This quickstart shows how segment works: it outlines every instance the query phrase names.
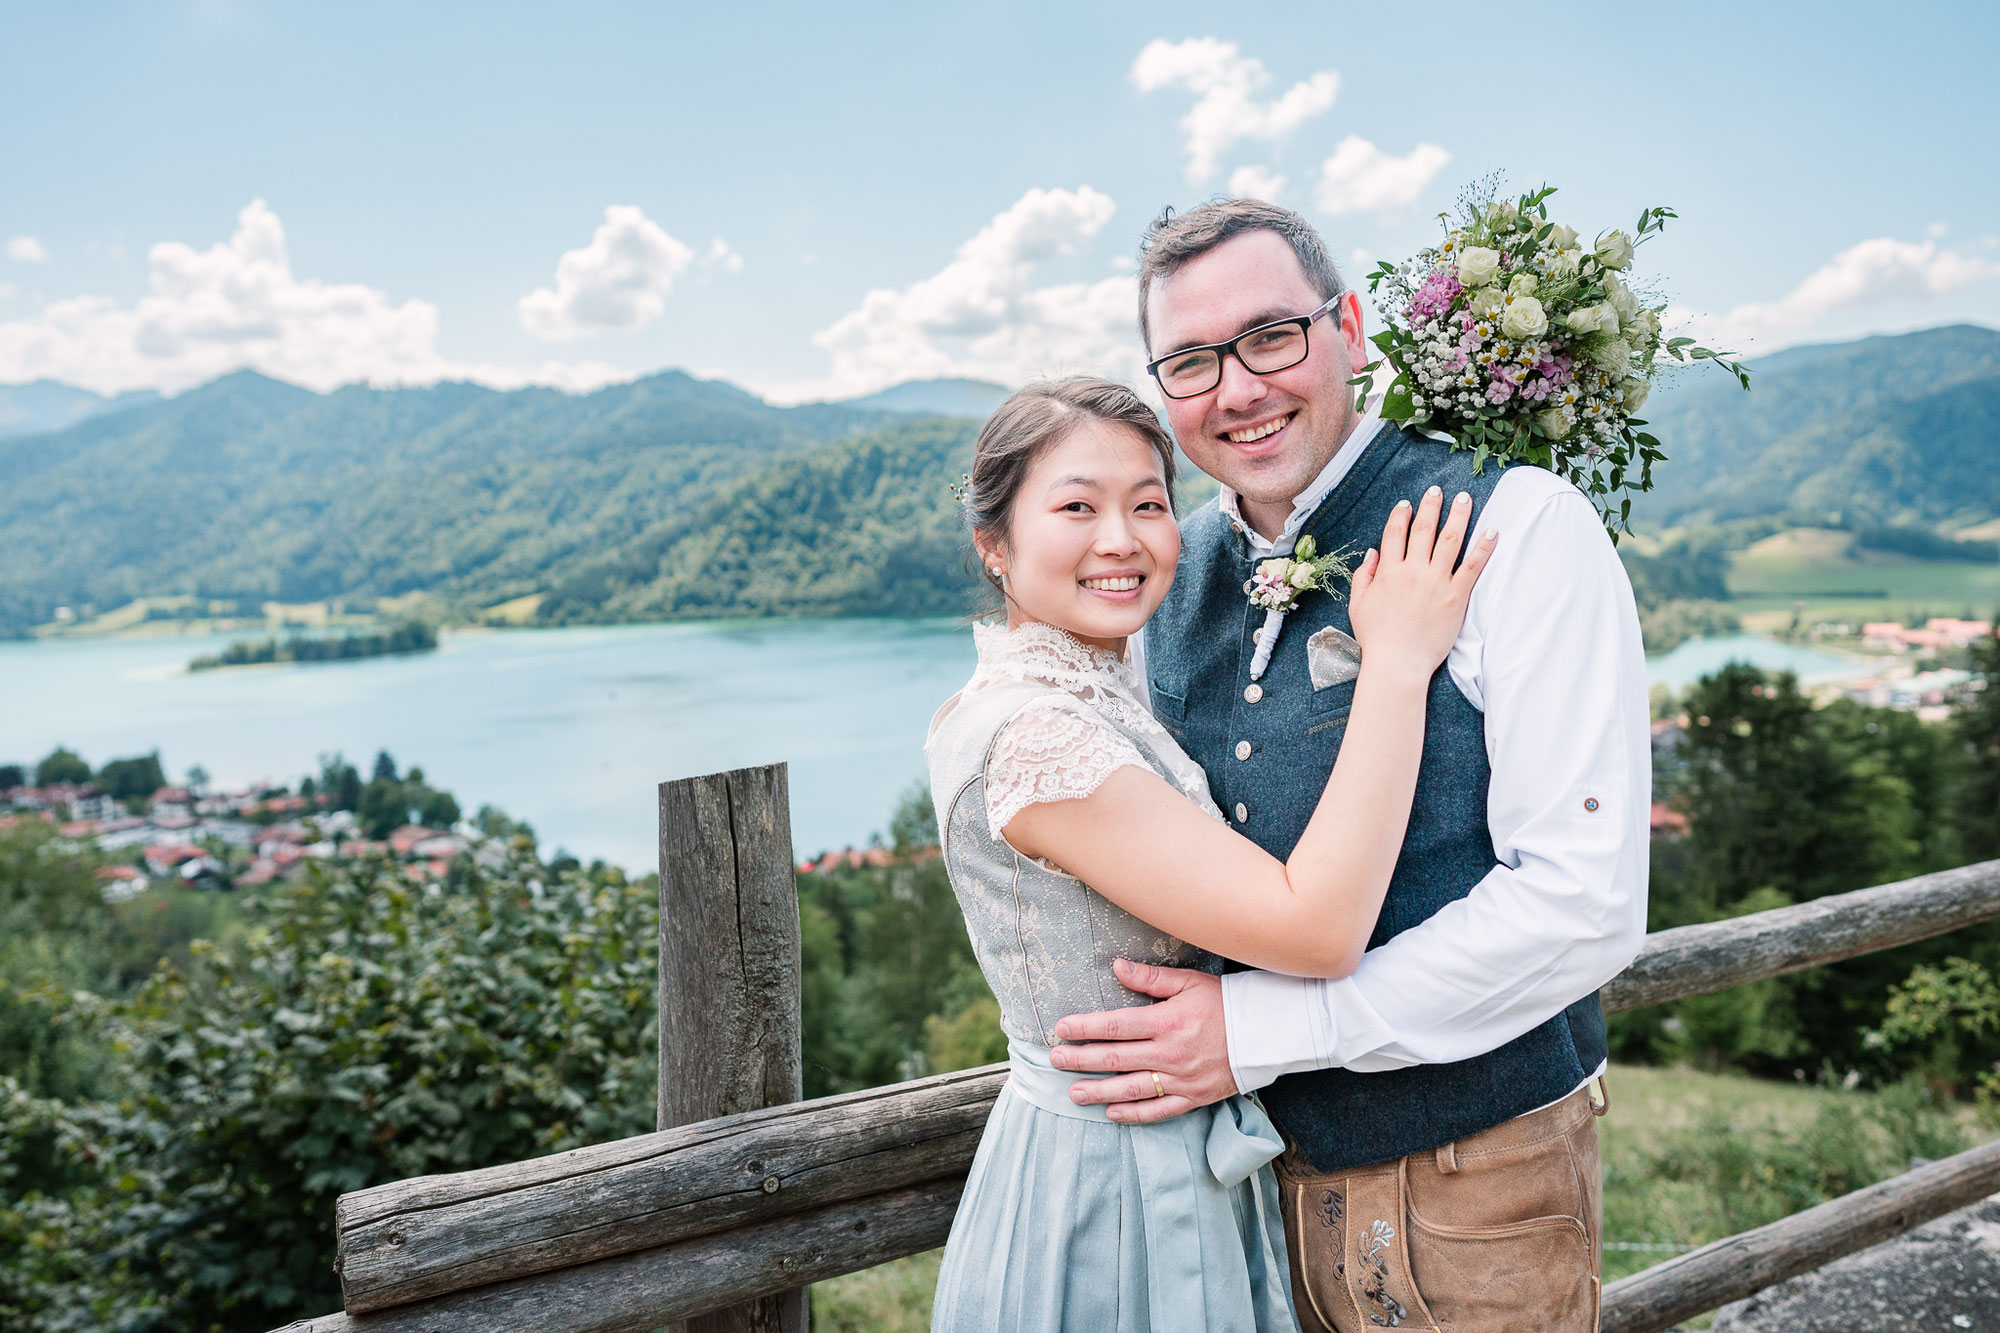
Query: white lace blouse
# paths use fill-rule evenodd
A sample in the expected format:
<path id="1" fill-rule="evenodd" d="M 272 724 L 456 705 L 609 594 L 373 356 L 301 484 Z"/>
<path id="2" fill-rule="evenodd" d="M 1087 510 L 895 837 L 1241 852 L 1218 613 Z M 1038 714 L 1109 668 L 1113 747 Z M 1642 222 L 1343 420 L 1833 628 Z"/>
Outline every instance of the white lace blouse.
<path id="1" fill-rule="evenodd" d="M 1090 796 L 1118 768 L 1130 765 L 1151 773 L 1155 767 L 1105 717 L 1145 737 L 1168 767 L 1176 786 L 1214 819 L 1222 818 L 1210 795 L 1204 773 L 1155 720 L 1139 694 L 1143 687 L 1131 665 L 1107 650 L 1087 645 L 1058 627 L 1032 622 L 1013 628 L 974 626 L 978 665 L 964 692 L 968 695 L 996 684 L 1032 681 L 1051 686 L 1064 694 L 1041 698 L 1013 715 L 996 737 L 985 775 L 986 816 L 993 838 L 1002 839 L 1004 826 L 1029 805 Z"/>

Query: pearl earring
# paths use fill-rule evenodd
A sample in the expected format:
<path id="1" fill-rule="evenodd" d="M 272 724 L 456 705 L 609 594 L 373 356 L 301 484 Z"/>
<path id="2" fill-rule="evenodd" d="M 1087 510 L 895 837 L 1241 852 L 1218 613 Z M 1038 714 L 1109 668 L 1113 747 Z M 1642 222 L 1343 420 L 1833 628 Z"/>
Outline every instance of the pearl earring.
<path id="1" fill-rule="evenodd" d="M 1003 575 L 1002 567 L 996 566 L 989 566 L 989 573 L 997 578 Z"/>

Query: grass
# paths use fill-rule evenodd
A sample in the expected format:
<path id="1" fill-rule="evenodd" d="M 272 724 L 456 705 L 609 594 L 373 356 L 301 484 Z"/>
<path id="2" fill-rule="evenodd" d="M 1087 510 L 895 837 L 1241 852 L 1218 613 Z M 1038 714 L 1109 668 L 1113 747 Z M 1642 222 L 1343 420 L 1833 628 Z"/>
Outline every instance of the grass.
<path id="1" fill-rule="evenodd" d="M 1728 582 L 1736 608 L 1748 629 L 1769 631 L 1789 624 L 1796 602 L 1805 600 L 1807 621 L 1902 620 L 1912 616 L 1986 614 L 2000 602 L 2000 565 L 1965 561 L 1924 560 L 1902 554 L 1854 549 L 1852 533 L 1800 527 L 1776 534 L 1732 555 Z"/>
<path id="2" fill-rule="evenodd" d="M 1908 1168 L 1910 1156 L 1939 1157 L 2000 1135 L 1967 1108 L 1939 1111 L 1919 1084 L 1871 1092 L 1671 1068 L 1619 1066 L 1608 1077 L 1612 1109 L 1599 1123 L 1604 1167 L 1604 1220 L 1606 1241 L 1692 1247 L 1767 1223 Z M 941 1252 L 934 1251 L 814 1285 L 812 1323 L 822 1333 L 916 1333 L 926 1327 Z M 1675 1251 L 1605 1250 L 1603 1275 L 1607 1283 L 1661 1262 Z"/>

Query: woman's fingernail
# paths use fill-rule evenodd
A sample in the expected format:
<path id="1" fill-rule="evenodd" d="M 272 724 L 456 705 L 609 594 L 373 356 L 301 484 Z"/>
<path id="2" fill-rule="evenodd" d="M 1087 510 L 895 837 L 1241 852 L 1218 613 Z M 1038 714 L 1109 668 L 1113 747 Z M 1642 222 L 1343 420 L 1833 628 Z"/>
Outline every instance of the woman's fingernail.
<path id="1" fill-rule="evenodd" d="M 1498 532 L 1496 528 L 1488 527 L 1482 532 L 1481 537 L 1483 541 L 1497 541 Z"/>
<path id="2" fill-rule="evenodd" d="M 1425 498 L 1428 499 L 1441 496 L 1441 486 L 1434 485 L 1429 488 L 1425 494 Z"/>
<path id="3" fill-rule="evenodd" d="M 1454 503 L 1455 506 L 1462 506 L 1470 503 L 1470 497 L 1468 493 L 1464 492 L 1459 492 L 1455 498 Z"/>
<path id="4" fill-rule="evenodd" d="M 1397 511 L 1403 510 L 1411 508 L 1411 503 L 1406 499 L 1399 500 L 1396 506 Z"/>

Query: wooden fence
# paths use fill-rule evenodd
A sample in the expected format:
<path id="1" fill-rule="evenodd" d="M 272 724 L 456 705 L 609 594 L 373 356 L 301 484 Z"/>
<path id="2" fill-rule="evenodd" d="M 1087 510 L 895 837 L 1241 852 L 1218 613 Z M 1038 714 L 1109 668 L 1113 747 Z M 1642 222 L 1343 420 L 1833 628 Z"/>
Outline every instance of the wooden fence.
<path id="1" fill-rule="evenodd" d="M 341 1196 L 336 1215 L 344 1312 L 286 1326 L 289 1333 L 440 1333 L 468 1329 L 541 1333 L 635 1333 L 682 1321 L 701 1333 L 741 1330 L 803 1333 L 806 1284 L 933 1248 L 943 1243 L 986 1116 L 1006 1076 L 998 1065 L 800 1103 L 799 939 L 784 766 L 776 765 L 660 785 L 660 1131 L 524 1162 L 382 1185 Z M 2000 917 L 2000 860 L 1730 920 L 1654 933 L 1633 965 L 1602 991 L 1607 1013 L 1637 1009 L 1885 949 Z M 2000 1191 L 2000 1142 L 1959 1154 L 1758 1229 L 1689 1252 L 1605 1288 L 1604 1333 L 1652 1333 Z"/>

